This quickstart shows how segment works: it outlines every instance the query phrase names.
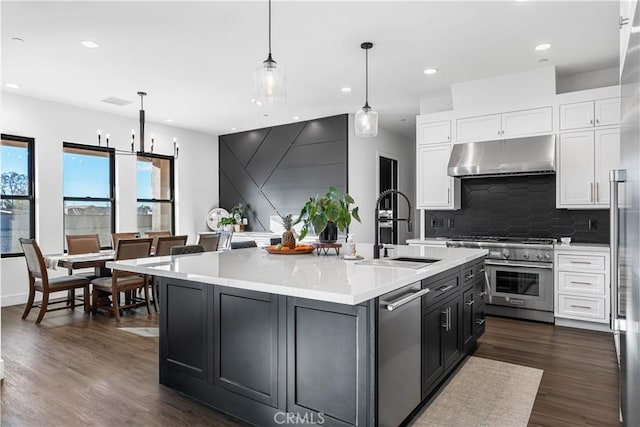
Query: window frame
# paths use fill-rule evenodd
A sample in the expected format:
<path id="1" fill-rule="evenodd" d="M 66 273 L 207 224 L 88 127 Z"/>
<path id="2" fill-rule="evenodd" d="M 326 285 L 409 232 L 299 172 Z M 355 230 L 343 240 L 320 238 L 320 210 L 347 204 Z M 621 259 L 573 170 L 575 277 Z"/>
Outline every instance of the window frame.
<path id="1" fill-rule="evenodd" d="M 169 203 L 171 207 L 171 225 L 170 229 L 171 233 L 175 235 L 175 160 L 174 156 L 163 155 L 144 152 L 136 152 L 136 172 L 139 159 L 141 158 L 151 158 L 169 161 L 170 185 L 170 199 L 138 198 L 136 193 L 136 208 L 139 203 Z"/>
<path id="2" fill-rule="evenodd" d="M 0 134 L 0 139 L 26 143 L 27 145 L 28 162 L 27 166 L 28 180 L 28 195 L 0 195 L 0 200 L 25 200 L 29 201 L 30 214 L 29 225 L 30 229 L 29 238 L 34 239 L 36 238 L 36 199 L 35 195 L 36 191 L 35 170 L 35 139 L 30 137 L 24 137 L 15 135 L 3 134 Z M 15 252 L 5 253 L 3 252 L 0 256 L 1 258 L 24 257 L 24 252 Z"/>
<path id="3" fill-rule="evenodd" d="M 110 197 L 106 198 L 88 197 L 79 197 L 65 196 L 64 185 L 62 190 L 63 200 L 63 239 L 66 239 L 66 231 L 64 213 L 65 202 L 87 201 L 104 202 L 111 202 L 111 220 L 110 218 L 111 233 L 114 233 L 116 228 L 116 202 L 115 195 L 116 191 L 115 184 L 115 149 L 113 148 L 69 142 L 63 142 L 63 158 L 64 160 L 65 148 L 106 153 L 109 155 L 109 185 Z M 101 249 L 110 249 L 111 245 L 107 246 L 102 246 Z M 62 173 L 64 183 L 64 166 Z M 65 240 L 65 253 L 67 252 Z"/>

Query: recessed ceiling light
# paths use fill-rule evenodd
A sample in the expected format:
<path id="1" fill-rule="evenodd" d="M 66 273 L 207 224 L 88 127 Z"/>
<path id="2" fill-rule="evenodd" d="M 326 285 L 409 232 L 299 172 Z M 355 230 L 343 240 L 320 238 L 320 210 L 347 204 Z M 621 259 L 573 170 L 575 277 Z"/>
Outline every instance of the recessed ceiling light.
<path id="1" fill-rule="evenodd" d="M 405 118 L 400 119 L 401 122 L 405 122 L 408 120 Z"/>
<path id="2" fill-rule="evenodd" d="M 12 40 L 18 42 L 24 42 L 24 39 L 17 37 L 13 37 Z"/>
<path id="3" fill-rule="evenodd" d="M 348 93 L 352 91 L 352 88 L 350 87 L 346 87 L 346 86 L 341 88 L 341 91 L 345 93 Z"/>
<path id="4" fill-rule="evenodd" d="M 537 61 L 540 63 L 544 63 L 548 62 L 548 59 L 544 58 L 542 58 Z"/>
<path id="5" fill-rule="evenodd" d="M 263 105 L 261 101 L 256 101 L 256 105 L 261 106 Z"/>
<path id="6" fill-rule="evenodd" d="M 298 120 L 301 118 L 299 116 L 295 116 L 294 115 L 293 120 Z"/>
<path id="7" fill-rule="evenodd" d="M 269 114 L 266 113 L 262 115 L 265 117 L 269 117 Z"/>
<path id="8" fill-rule="evenodd" d="M 424 70 L 424 74 L 430 75 L 434 74 L 438 72 L 438 69 L 434 68 L 428 68 Z"/>
<path id="9" fill-rule="evenodd" d="M 231 127 L 230 129 L 231 131 L 235 131 L 238 129 L 234 127 Z"/>
<path id="10" fill-rule="evenodd" d="M 552 44 L 550 43 L 544 42 L 546 43 L 541 43 L 535 46 L 535 50 L 538 51 L 543 51 L 548 49 L 552 47 Z"/>
<path id="11" fill-rule="evenodd" d="M 6 83 L 5 86 L 12 89 L 19 89 L 22 87 L 18 84 L 14 83 Z"/>
<path id="12" fill-rule="evenodd" d="M 93 41 L 88 40 L 85 40 L 81 41 L 81 43 L 84 47 L 92 49 L 100 47 L 101 46 L 97 43 Z"/>
<path id="13" fill-rule="evenodd" d="M 165 119 L 165 122 L 173 122 L 173 119 L 169 118 Z"/>

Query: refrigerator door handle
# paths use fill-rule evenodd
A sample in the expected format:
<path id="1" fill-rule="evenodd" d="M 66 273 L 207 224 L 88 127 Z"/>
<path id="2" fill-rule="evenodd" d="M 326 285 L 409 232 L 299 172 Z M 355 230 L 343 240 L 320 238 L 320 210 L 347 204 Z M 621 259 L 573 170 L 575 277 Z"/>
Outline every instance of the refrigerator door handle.
<path id="1" fill-rule="evenodd" d="M 619 257 L 619 183 L 626 181 L 626 170 L 622 169 L 615 169 L 610 171 L 609 177 L 610 183 L 610 299 L 611 311 L 610 316 L 611 328 L 614 332 L 618 330 L 617 317 L 618 319 L 619 283 L 618 267 Z"/>

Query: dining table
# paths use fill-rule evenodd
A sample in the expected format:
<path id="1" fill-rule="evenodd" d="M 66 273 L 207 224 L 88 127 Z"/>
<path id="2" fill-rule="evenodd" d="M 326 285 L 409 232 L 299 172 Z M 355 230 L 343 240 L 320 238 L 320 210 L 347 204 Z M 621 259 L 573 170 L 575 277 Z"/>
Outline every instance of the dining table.
<path id="1" fill-rule="evenodd" d="M 71 255 L 63 253 L 64 254 L 59 254 L 45 255 L 44 258 L 46 266 L 51 269 L 56 270 L 60 267 L 68 269 L 70 274 L 71 274 L 73 270 L 89 268 L 94 268 L 96 276 L 101 277 L 109 274 L 109 270 L 105 266 L 106 262 L 115 260 L 115 250 L 103 250 L 97 253 L 88 253 Z"/>

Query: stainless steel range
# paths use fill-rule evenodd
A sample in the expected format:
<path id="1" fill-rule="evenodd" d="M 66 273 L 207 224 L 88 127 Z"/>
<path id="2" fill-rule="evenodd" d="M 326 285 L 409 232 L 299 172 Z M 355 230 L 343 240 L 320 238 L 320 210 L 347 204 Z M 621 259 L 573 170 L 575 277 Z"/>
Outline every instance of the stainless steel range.
<path id="1" fill-rule="evenodd" d="M 455 247 L 484 248 L 488 250 L 485 272 L 489 297 L 486 312 L 492 314 L 554 323 L 553 247 L 556 239 L 490 237 L 484 236 L 461 236 L 450 239 L 446 246 Z"/>

